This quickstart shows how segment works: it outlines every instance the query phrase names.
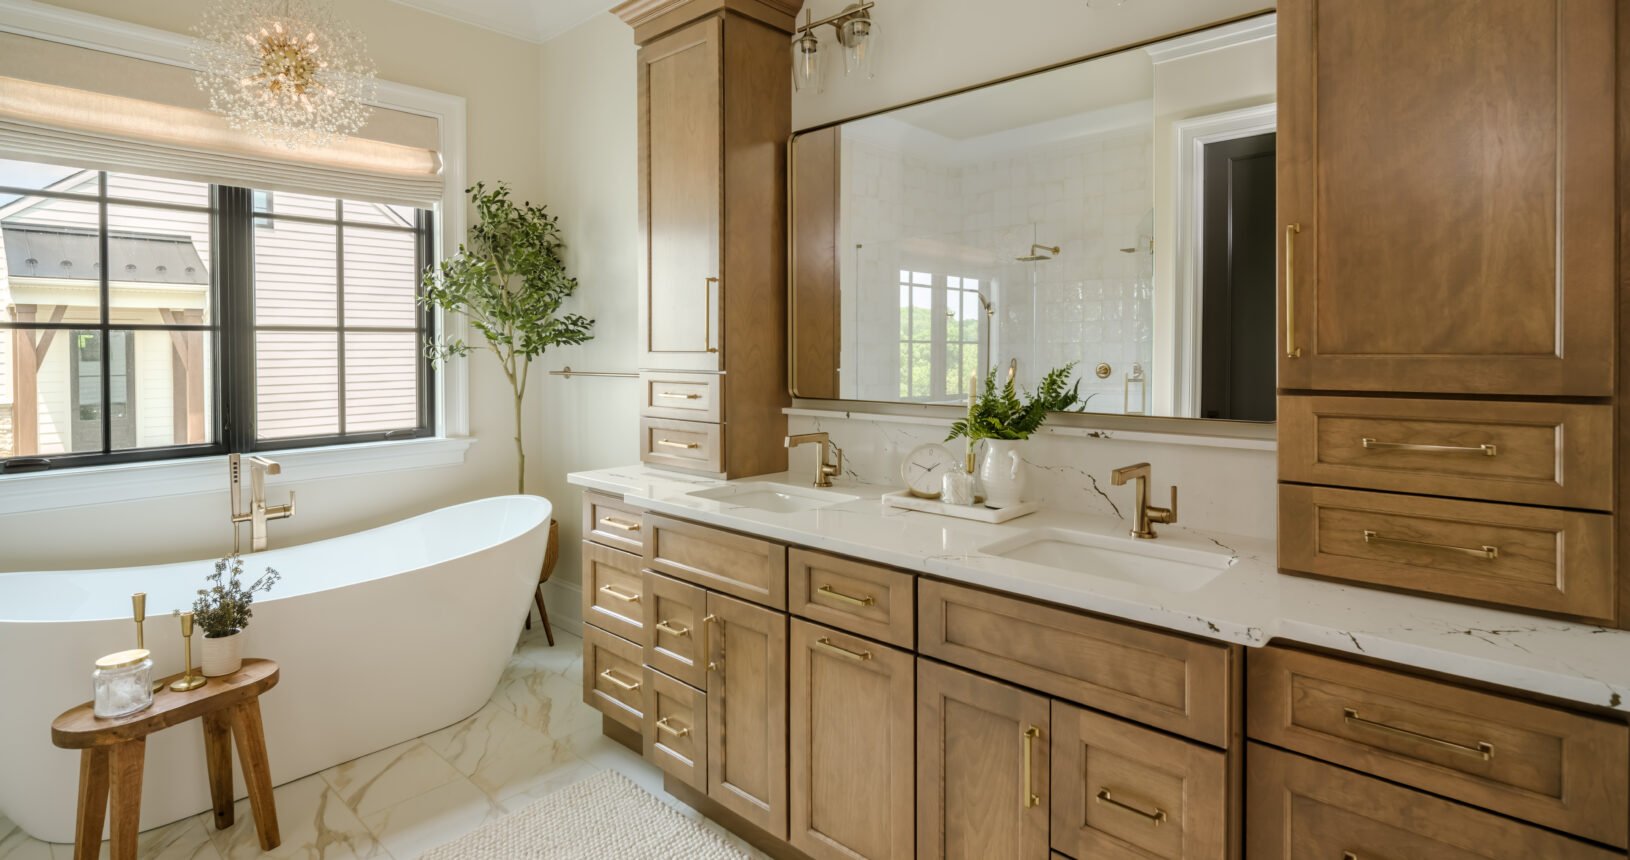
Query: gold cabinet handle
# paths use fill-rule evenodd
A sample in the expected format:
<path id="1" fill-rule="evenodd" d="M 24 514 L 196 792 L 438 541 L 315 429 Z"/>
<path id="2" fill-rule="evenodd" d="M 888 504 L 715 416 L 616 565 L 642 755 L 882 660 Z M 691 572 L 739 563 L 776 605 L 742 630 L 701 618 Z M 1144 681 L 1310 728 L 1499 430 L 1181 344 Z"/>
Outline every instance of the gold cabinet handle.
<path id="1" fill-rule="evenodd" d="M 631 603 L 636 603 L 640 602 L 640 595 L 626 590 L 614 585 L 605 585 L 599 587 L 598 591 L 620 601 Z"/>
<path id="2" fill-rule="evenodd" d="M 867 607 L 875 605 L 875 599 L 869 595 L 858 597 L 840 592 L 827 585 L 822 585 L 816 590 L 819 595 L 856 606 Z"/>
<path id="3" fill-rule="evenodd" d="M 699 443 L 688 443 L 680 442 L 664 438 L 656 440 L 655 444 L 660 446 L 687 450 L 699 448 Z"/>
<path id="4" fill-rule="evenodd" d="M 1477 547 L 1467 547 L 1406 539 L 1385 537 L 1372 530 L 1365 530 L 1361 533 L 1366 544 L 1387 544 L 1418 547 L 1446 551 L 1494 561 L 1500 555 L 1498 546 L 1484 545 Z"/>
<path id="5" fill-rule="evenodd" d="M 1288 224 L 1285 229 L 1284 257 L 1285 269 L 1284 283 L 1285 287 L 1285 356 L 1290 359 L 1298 359 L 1303 351 L 1296 346 L 1294 332 L 1295 320 L 1294 257 L 1295 235 L 1301 232 L 1301 224 Z"/>
<path id="6" fill-rule="evenodd" d="M 1168 814 L 1157 807 L 1152 812 L 1144 810 L 1114 798 L 1111 791 L 1108 787 L 1101 787 L 1096 794 L 1097 801 L 1142 817 L 1148 820 L 1152 826 L 1158 827 L 1168 820 Z"/>
<path id="7" fill-rule="evenodd" d="M 675 636 L 682 637 L 689 637 L 691 630 L 689 627 L 682 625 L 675 625 L 666 620 L 659 620 L 654 626 L 656 630 Z"/>
<path id="8" fill-rule="evenodd" d="M 858 661 L 869 661 L 874 658 L 872 652 L 868 650 L 862 651 L 854 651 L 838 646 L 825 637 L 821 637 L 814 641 L 817 646 L 828 652 L 847 659 Z"/>
<path id="9" fill-rule="evenodd" d="M 706 661 L 706 667 L 709 672 L 718 672 L 722 664 L 722 652 L 720 661 L 716 661 L 711 657 L 709 629 L 711 625 L 716 622 L 723 624 L 714 614 L 706 614 L 703 620 L 702 658 Z"/>
<path id="10" fill-rule="evenodd" d="M 1420 742 L 1445 750 L 1478 757 L 1484 761 L 1490 761 L 1494 753 L 1494 747 L 1491 743 L 1480 741 L 1473 746 L 1469 746 L 1368 719 L 1362 718 L 1355 708 L 1343 708 L 1344 722 L 1351 725 Z"/>
<path id="11" fill-rule="evenodd" d="M 1342 856 L 1342 860 L 1359 860 L 1359 856 L 1355 853 L 1350 851 L 1343 851 Z"/>
<path id="12" fill-rule="evenodd" d="M 708 277 L 705 284 L 704 307 L 705 326 L 704 333 L 704 344 L 706 353 L 718 353 L 719 349 L 713 345 L 712 319 L 713 311 L 711 303 L 715 286 L 721 284 L 718 277 Z M 722 313 L 722 288 L 720 288 L 720 309 Z"/>
<path id="13" fill-rule="evenodd" d="M 1040 797 L 1034 790 L 1033 758 L 1034 754 L 1034 742 L 1040 735 L 1040 729 L 1033 725 L 1027 727 L 1022 733 L 1023 755 L 1023 774 L 1024 796 L 1023 807 L 1027 809 L 1037 807 L 1040 803 Z"/>
<path id="14" fill-rule="evenodd" d="M 641 529 L 641 524 L 636 522 L 613 517 L 605 517 L 598 520 L 599 525 L 606 526 L 613 529 L 626 532 L 639 532 Z"/>
<path id="15" fill-rule="evenodd" d="M 599 673 L 599 677 L 616 686 L 626 691 L 631 691 L 638 690 L 641 685 L 639 681 L 633 681 L 627 680 L 622 677 L 613 669 L 608 669 Z"/>
<path id="16" fill-rule="evenodd" d="M 701 394 L 691 393 L 682 393 L 662 391 L 656 393 L 656 397 L 670 399 L 697 400 L 701 398 Z"/>
<path id="17" fill-rule="evenodd" d="M 661 731 L 678 738 L 687 737 L 690 733 L 690 728 L 686 726 L 676 726 L 672 724 L 670 717 L 664 717 L 655 721 L 655 726 Z"/>
<path id="18" fill-rule="evenodd" d="M 1498 450 L 1497 445 L 1487 443 L 1476 446 L 1458 446 L 1389 442 L 1363 437 L 1361 443 L 1363 448 L 1371 450 L 1396 450 L 1453 454 L 1465 453 L 1476 454 L 1492 457 L 1497 456 Z"/>

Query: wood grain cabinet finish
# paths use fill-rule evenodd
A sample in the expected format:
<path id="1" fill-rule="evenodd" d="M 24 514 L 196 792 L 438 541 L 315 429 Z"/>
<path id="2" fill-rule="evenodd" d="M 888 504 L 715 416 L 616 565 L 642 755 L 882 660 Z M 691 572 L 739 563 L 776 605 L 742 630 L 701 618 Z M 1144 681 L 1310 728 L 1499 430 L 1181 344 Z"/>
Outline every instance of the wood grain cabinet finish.
<path id="1" fill-rule="evenodd" d="M 788 557 L 788 608 L 791 613 L 905 648 L 912 648 L 915 637 L 915 576 L 904 572 L 800 548 L 792 548 Z"/>
<path id="2" fill-rule="evenodd" d="M 1285 481 L 1605 511 L 1612 510 L 1614 446 L 1612 406 L 1605 405 L 1284 395 L 1279 399 L 1279 477 Z"/>
<path id="3" fill-rule="evenodd" d="M 1250 737 L 1505 814 L 1620 847 L 1626 847 L 1630 815 L 1630 727 L 1524 701 L 1300 651 L 1271 647 L 1248 654 L 1248 732 Z"/>
<path id="4" fill-rule="evenodd" d="M 584 643 L 583 696 L 586 703 L 631 730 L 639 732 L 642 726 L 644 699 L 644 674 L 639 646 L 592 625 L 583 625 Z"/>
<path id="5" fill-rule="evenodd" d="M 706 591 L 696 586 L 645 569 L 642 574 L 648 622 L 643 629 L 642 647 L 644 663 L 691 686 L 705 689 L 707 682 L 705 654 L 707 650 L 706 636 L 710 632 L 706 627 Z"/>
<path id="6" fill-rule="evenodd" d="M 1246 856 L 1253 860 L 1395 860 L 1603 860 L 1625 857 L 1623 852 L 1613 851 L 1533 826 L 1252 742 L 1248 746 Z"/>
<path id="7" fill-rule="evenodd" d="M 707 796 L 766 832 L 784 841 L 788 836 L 788 794 L 787 617 L 782 613 L 710 592 L 707 596 L 708 621 L 707 720 Z"/>
<path id="8" fill-rule="evenodd" d="M 798 619 L 791 620 L 790 673 L 790 842 L 814 860 L 909 860 L 914 856 L 915 726 L 913 654 Z"/>
<path id="9" fill-rule="evenodd" d="M 1280 488 L 1279 525 L 1280 566 L 1289 570 L 1396 589 L 1606 621 L 1614 616 L 1613 517 L 1603 514 L 1282 484 Z"/>
<path id="10" fill-rule="evenodd" d="M 1279 385 L 1284 389 L 1559 396 L 1606 396 L 1614 394 L 1616 303 L 1616 5 L 1614 0 L 1437 0 L 1407 4 L 1366 0 L 1286 0 L 1278 7 L 1279 107 L 1278 207 L 1282 222 Z"/>
<path id="11" fill-rule="evenodd" d="M 705 792 L 707 788 L 707 694 L 646 665 L 643 707 L 642 734 L 645 758 L 655 764 L 663 771 L 696 790 Z"/>
<path id="12" fill-rule="evenodd" d="M 724 477 L 724 438 L 722 425 L 702 422 L 664 419 L 647 417 L 640 420 L 641 460 L 645 463 L 712 476 Z"/>
<path id="13" fill-rule="evenodd" d="M 583 520 L 582 529 L 584 539 L 612 548 L 639 555 L 643 554 L 643 529 L 641 509 L 627 504 L 618 498 L 586 490 L 583 494 Z"/>
<path id="14" fill-rule="evenodd" d="M 782 545 L 759 539 L 647 513 L 644 520 L 646 534 L 645 565 L 652 570 L 733 596 L 784 611 L 787 604 L 787 550 Z"/>
<path id="15" fill-rule="evenodd" d="M 974 589 L 924 579 L 919 582 L 920 652 L 1216 746 L 1226 748 L 1233 728 L 1229 696 L 1238 672 L 1228 646 L 1203 642 Z"/>
<path id="16" fill-rule="evenodd" d="M 982 860 L 999 857 L 1008 860 L 1042 860 L 1049 857 L 1050 746 L 1051 732 L 1048 699 L 1003 683 L 919 658 L 917 664 L 917 857 L 923 860 Z"/>
<path id="17" fill-rule="evenodd" d="M 1056 700 L 1052 703 L 1051 846 L 1071 856 L 1124 860 L 1229 858 L 1229 782 L 1226 753 Z"/>
<path id="18" fill-rule="evenodd" d="M 639 374 L 642 401 L 641 415 L 647 417 L 720 423 L 724 420 L 721 397 L 723 376 L 717 374 L 656 371 L 644 371 Z"/>
<path id="19" fill-rule="evenodd" d="M 582 617 L 584 621 L 631 641 L 642 641 L 645 623 L 645 599 L 640 557 L 584 540 L 582 547 Z"/>

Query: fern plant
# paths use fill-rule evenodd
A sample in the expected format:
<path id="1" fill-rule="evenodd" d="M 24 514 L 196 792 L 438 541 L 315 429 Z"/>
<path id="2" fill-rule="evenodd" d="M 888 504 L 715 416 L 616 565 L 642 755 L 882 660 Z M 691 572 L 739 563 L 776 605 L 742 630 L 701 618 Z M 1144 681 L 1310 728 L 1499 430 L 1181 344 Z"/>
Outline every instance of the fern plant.
<path id="1" fill-rule="evenodd" d="M 983 392 L 975 401 L 968 417 L 955 422 L 946 441 L 965 437 L 972 441 L 984 439 L 1007 440 L 1026 440 L 1042 426 L 1050 412 L 1068 410 L 1081 401 L 1079 393 L 1080 381 L 1069 385 L 1076 363 L 1072 362 L 1045 374 L 1034 392 L 1023 391 L 1011 377 L 999 389 L 996 382 L 997 369 L 993 368 L 984 381 Z"/>

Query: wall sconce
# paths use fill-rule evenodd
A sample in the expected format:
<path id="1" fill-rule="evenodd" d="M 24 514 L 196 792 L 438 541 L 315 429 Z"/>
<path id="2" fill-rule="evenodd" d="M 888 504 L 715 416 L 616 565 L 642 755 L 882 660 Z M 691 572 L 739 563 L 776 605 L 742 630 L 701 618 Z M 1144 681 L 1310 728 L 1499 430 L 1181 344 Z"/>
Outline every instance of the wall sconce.
<path id="1" fill-rule="evenodd" d="M 841 12 L 819 20 L 814 20 L 812 10 L 806 6 L 805 22 L 797 28 L 792 40 L 793 77 L 795 90 L 819 93 L 824 89 L 823 69 L 816 32 L 820 26 L 829 25 L 836 31 L 838 42 L 844 47 L 844 66 L 846 75 L 859 74 L 867 79 L 874 76 L 875 37 L 874 26 L 869 10 L 876 4 L 871 0 L 863 0 L 845 7 Z"/>

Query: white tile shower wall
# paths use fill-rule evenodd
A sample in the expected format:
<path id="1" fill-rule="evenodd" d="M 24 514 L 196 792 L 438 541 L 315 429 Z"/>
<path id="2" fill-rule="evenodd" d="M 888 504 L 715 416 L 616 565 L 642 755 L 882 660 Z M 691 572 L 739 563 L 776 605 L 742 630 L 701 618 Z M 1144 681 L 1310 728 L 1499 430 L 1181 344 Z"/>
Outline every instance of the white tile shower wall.
<path id="1" fill-rule="evenodd" d="M 1152 503 L 1165 505 L 1172 484 L 1180 486 L 1180 524 L 1219 533 L 1271 539 L 1276 533 L 1276 455 L 1272 449 L 1213 446 L 1173 437 L 1171 443 L 1150 440 L 1148 433 L 1120 439 L 1115 431 L 1102 431 L 1092 436 L 1070 435 L 1045 429 L 1028 443 L 1022 455 L 1029 464 L 1027 498 L 1055 508 L 1130 519 L 1133 488 L 1111 486 L 1110 472 L 1117 467 L 1147 461 L 1153 466 Z M 919 444 L 944 441 L 949 422 L 928 420 L 910 421 L 894 416 L 869 417 L 857 414 L 850 417 L 789 416 L 789 433 L 826 432 L 844 452 L 845 478 L 866 483 L 900 486 L 900 462 Z M 814 467 L 812 445 L 793 451 L 790 467 L 792 475 L 811 473 Z M 961 441 L 945 444 L 960 453 Z M 956 520 L 946 519 L 947 528 L 954 528 Z"/>

